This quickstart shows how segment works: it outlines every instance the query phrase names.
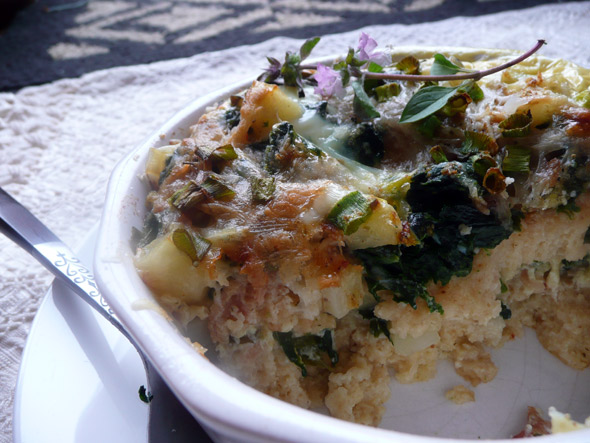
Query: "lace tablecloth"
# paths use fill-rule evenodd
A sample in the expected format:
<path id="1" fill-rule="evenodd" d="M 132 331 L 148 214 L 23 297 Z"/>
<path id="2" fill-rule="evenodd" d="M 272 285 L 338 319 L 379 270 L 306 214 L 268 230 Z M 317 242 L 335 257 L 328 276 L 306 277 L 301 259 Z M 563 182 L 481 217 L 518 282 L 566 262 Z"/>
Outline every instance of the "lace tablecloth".
<path id="1" fill-rule="evenodd" d="M 95 72 L 76 79 L 68 79 L 36 87 L 30 87 L 13 94 L 0 94 L 0 185 L 23 203 L 68 244 L 76 246 L 99 220 L 109 173 L 120 158 L 191 100 L 225 85 L 258 74 L 266 64 L 265 55 L 283 58 L 284 50 L 296 50 L 301 42 L 283 38 L 277 38 L 257 45 L 201 54 L 189 58 Z M 590 38 L 590 2 L 551 5 L 472 18 L 459 17 L 439 22 L 406 26 L 397 24 L 364 29 L 383 45 L 444 45 L 528 49 L 541 37 L 549 43 L 540 52 L 546 56 L 566 58 L 590 68 L 590 52 L 587 45 Z M 51 280 L 50 274 L 6 238 L 0 236 L 0 443 L 11 442 L 13 397 L 21 355 L 31 323 Z M 359 31 L 325 37 L 314 51 L 314 56 L 345 52 L 348 46 L 357 46 Z"/>

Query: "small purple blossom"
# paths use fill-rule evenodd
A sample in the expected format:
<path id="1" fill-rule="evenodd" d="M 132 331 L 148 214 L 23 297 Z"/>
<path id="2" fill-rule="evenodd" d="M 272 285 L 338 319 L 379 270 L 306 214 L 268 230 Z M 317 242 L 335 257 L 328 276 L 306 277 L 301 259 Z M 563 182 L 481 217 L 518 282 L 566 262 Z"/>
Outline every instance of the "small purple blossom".
<path id="1" fill-rule="evenodd" d="M 373 62 L 382 66 L 384 66 L 390 63 L 390 57 L 386 53 L 379 51 L 373 52 L 378 45 L 374 39 L 364 32 L 362 32 L 359 39 L 358 54 L 358 59 L 362 61 Z"/>
<path id="2" fill-rule="evenodd" d="M 322 64 L 318 63 L 316 70 L 316 73 L 312 76 L 318 83 L 314 90 L 315 93 L 324 97 L 327 97 L 340 94 L 343 90 L 342 80 L 338 72 L 333 69 Z"/>

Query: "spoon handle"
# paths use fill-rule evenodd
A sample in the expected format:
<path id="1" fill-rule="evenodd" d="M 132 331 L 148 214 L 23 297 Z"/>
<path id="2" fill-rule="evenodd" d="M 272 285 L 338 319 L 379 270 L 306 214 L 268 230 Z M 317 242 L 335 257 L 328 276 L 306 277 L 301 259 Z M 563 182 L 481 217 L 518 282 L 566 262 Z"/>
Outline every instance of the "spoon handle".
<path id="1" fill-rule="evenodd" d="M 100 293 L 98 289 L 92 274 L 66 245 L 29 211 L 0 187 L 0 231 L 29 253 L 58 278 L 67 284 L 74 292 L 88 303 L 134 344 L 130 337 Z"/>

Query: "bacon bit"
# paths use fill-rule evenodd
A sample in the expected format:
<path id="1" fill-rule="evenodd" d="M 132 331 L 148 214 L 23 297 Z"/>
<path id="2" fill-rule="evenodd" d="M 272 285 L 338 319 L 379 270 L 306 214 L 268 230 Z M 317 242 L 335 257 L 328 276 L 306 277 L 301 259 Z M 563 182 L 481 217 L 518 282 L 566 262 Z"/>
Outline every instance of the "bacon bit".
<path id="1" fill-rule="evenodd" d="M 527 422 L 523 430 L 512 438 L 525 438 L 551 434 L 551 424 L 549 420 L 544 420 L 539 410 L 535 407 L 529 406 L 527 416 Z"/>

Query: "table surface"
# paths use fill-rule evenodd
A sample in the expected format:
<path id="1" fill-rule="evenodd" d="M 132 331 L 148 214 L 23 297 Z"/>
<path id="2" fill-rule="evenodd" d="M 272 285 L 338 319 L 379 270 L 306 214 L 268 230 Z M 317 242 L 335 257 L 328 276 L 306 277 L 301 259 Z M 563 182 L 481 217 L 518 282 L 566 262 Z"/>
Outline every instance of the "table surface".
<path id="1" fill-rule="evenodd" d="M 68 244 L 77 246 L 99 219 L 110 172 L 118 160 L 191 100 L 233 82 L 257 75 L 264 66 L 267 55 L 281 58 L 286 50 L 296 50 L 302 42 L 288 38 L 279 37 L 256 44 L 226 49 L 151 64 L 120 67 L 89 73 L 79 78 L 59 80 L 45 85 L 24 88 L 14 93 L 0 93 L 0 185 L 24 204 Z M 364 28 L 381 44 L 441 45 L 527 49 L 540 37 L 549 42 L 541 51 L 546 56 L 566 58 L 590 68 L 590 55 L 586 46 L 590 33 L 587 23 L 590 16 L 590 1 L 541 6 L 474 17 L 456 17 L 430 23 L 380 25 Z M 14 390 L 21 355 L 32 320 L 51 281 L 51 276 L 28 255 L 0 236 L 0 443 L 8 443 L 12 439 L 11 422 Z M 318 56 L 344 52 L 349 46 L 357 46 L 359 29 L 341 34 L 325 36 L 313 52 Z"/>

